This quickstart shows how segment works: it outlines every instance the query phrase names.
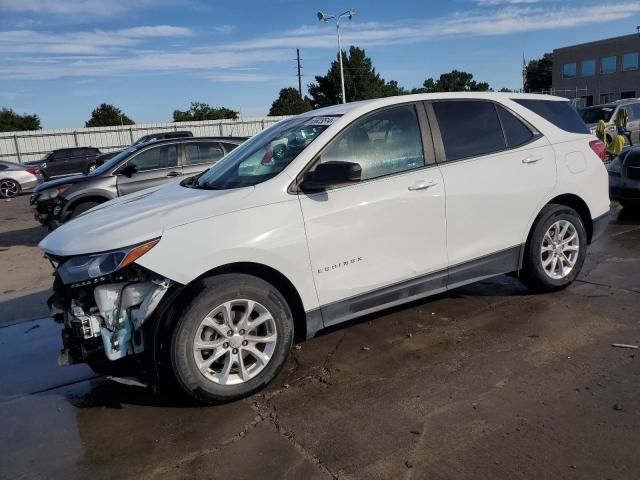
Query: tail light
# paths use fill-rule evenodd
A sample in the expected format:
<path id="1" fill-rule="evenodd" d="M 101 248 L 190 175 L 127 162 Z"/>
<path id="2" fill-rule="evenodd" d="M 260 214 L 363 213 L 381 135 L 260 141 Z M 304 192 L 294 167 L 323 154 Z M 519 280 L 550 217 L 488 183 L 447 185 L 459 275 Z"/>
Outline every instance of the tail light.
<path id="1" fill-rule="evenodd" d="M 606 151 L 605 146 L 600 140 L 596 139 L 589 142 L 589 146 L 598 157 L 603 161 L 606 159 Z"/>
<path id="2" fill-rule="evenodd" d="M 36 175 L 40 173 L 40 172 L 39 168 L 27 168 L 26 171 L 34 175 Z"/>

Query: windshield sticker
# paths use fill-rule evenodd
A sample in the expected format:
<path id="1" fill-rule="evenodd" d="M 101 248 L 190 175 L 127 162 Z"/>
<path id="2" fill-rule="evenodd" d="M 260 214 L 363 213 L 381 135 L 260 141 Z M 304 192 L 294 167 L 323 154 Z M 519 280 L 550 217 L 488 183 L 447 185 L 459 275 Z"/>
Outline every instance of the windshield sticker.
<path id="1" fill-rule="evenodd" d="M 320 116 L 316 117 L 313 117 L 308 120 L 305 124 L 306 125 L 319 126 L 329 126 L 333 124 L 338 118 L 339 117 L 325 117 Z"/>

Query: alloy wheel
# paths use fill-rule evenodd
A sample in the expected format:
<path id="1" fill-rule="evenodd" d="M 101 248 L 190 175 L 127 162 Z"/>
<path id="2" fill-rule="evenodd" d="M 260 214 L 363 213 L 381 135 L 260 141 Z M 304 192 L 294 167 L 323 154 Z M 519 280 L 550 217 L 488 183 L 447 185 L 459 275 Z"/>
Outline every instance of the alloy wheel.
<path id="1" fill-rule="evenodd" d="M 0 182 L 0 197 L 7 198 L 12 198 L 16 196 L 19 192 L 20 188 L 16 182 L 12 180 L 4 180 Z"/>
<path id="2" fill-rule="evenodd" d="M 217 306 L 203 319 L 198 328 L 193 343 L 193 353 L 196 364 L 201 373 L 209 380 L 221 385 L 235 385 L 247 382 L 262 372 L 273 356 L 277 342 L 276 324 L 272 314 L 262 305 L 249 299 L 236 299 Z"/>
<path id="3" fill-rule="evenodd" d="M 543 238 L 541 248 L 540 257 L 544 271 L 551 278 L 555 280 L 559 280 L 566 277 L 570 274 L 574 267 L 578 258 L 580 246 L 580 241 L 578 233 L 574 225 L 569 220 L 559 220 L 551 225 L 548 229 Z"/>

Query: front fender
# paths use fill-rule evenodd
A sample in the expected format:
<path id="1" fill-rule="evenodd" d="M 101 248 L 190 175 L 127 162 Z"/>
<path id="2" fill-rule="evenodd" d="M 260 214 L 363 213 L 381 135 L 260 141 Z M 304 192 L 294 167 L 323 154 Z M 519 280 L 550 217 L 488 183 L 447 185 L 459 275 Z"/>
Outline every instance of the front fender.
<path id="1" fill-rule="evenodd" d="M 293 197 L 291 200 L 248 209 L 197 221 L 168 229 L 164 232 L 160 241 L 154 248 L 137 261 L 141 266 L 181 284 L 185 285 L 213 269 L 230 264 L 244 262 L 260 264 L 276 270 L 292 282 L 300 295 L 305 312 L 319 307 L 312 274 L 304 225 L 298 200 Z"/>

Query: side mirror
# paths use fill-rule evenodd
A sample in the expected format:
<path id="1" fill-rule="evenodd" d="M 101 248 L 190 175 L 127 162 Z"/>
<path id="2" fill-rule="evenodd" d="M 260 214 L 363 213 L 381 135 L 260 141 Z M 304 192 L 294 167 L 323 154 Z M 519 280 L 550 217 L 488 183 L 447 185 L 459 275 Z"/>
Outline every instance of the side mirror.
<path id="1" fill-rule="evenodd" d="M 120 169 L 118 173 L 127 177 L 130 178 L 136 173 L 137 173 L 137 168 L 135 165 L 131 164 L 127 164 L 124 168 Z"/>
<path id="2" fill-rule="evenodd" d="M 312 172 L 306 172 L 300 185 L 301 191 L 309 192 L 322 191 L 331 186 L 346 183 L 359 181 L 361 178 L 362 170 L 360 164 L 351 162 L 334 161 L 330 161 L 325 163 L 319 163 Z"/>

